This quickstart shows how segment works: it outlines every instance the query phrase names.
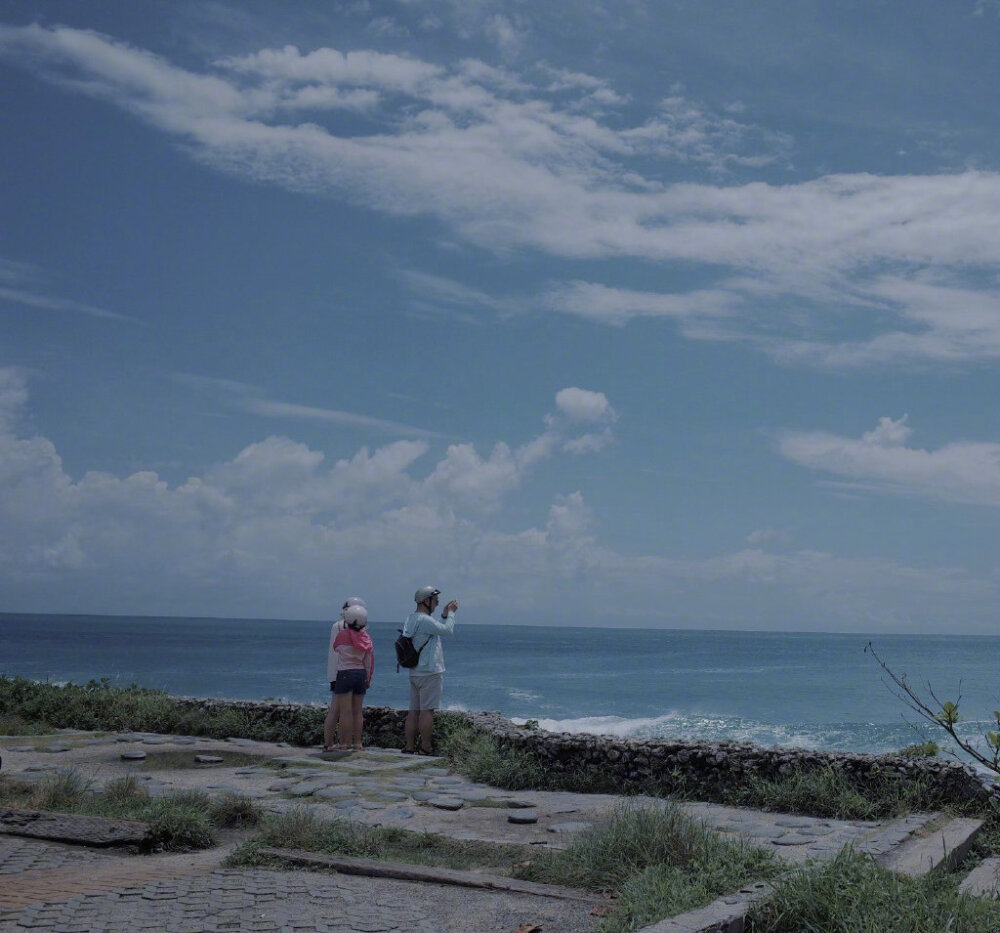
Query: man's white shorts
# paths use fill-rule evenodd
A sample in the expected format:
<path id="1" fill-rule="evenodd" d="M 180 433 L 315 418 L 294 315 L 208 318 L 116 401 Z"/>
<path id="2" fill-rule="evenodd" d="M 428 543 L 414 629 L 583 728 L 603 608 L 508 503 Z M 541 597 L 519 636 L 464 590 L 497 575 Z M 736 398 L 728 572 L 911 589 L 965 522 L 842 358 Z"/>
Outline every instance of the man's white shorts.
<path id="1" fill-rule="evenodd" d="M 410 673 L 410 697 L 409 710 L 416 711 L 435 710 L 439 708 L 442 693 L 443 679 L 443 673 L 416 674 Z"/>

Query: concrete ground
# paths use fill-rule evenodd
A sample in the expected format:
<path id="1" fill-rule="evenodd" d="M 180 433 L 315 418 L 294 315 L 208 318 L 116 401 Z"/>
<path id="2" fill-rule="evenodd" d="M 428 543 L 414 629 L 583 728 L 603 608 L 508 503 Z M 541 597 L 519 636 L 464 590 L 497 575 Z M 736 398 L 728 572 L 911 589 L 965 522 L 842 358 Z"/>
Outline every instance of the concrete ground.
<path id="1" fill-rule="evenodd" d="M 231 845 L 199 853 L 134 856 L 0 834 L 0 929 L 75 931 L 113 930 L 256 930 L 413 931 L 513 933 L 519 929 L 572 932 L 594 929 L 591 905 L 557 898 L 319 872 L 227 869 L 220 866 Z M 475 783 L 449 772 L 442 761 L 384 749 L 367 749 L 358 753 L 330 753 L 238 739 L 225 741 L 185 737 L 62 733 L 55 739 L 1 739 L 4 775 L 35 781 L 62 770 L 74 770 L 98 786 L 131 773 L 154 795 L 185 789 L 248 795 L 275 813 L 306 805 L 325 818 L 347 818 L 371 825 L 391 825 L 468 839 L 558 848 L 626 801 L 617 796 L 534 791 L 508 792 Z M 683 808 L 721 833 L 744 835 L 790 862 L 830 858 L 848 843 L 877 855 L 913 829 L 867 822 L 816 819 L 692 802 Z M 631 805 L 661 806 L 663 802 L 648 798 L 628 798 Z"/>

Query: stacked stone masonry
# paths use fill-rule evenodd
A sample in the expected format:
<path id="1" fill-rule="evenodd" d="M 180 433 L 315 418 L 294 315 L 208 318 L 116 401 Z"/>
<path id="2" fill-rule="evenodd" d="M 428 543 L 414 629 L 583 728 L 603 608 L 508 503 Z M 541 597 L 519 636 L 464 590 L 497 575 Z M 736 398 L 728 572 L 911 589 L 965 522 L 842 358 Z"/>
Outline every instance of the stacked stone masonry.
<path id="1" fill-rule="evenodd" d="M 797 770 L 807 771 L 831 768 L 860 783 L 891 773 L 908 779 L 923 778 L 951 800 L 984 802 L 991 796 L 1000 800 L 1000 788 L 967 766 L 952 760 L 818 751 L 781 747 L 764 747 L 747 744 L 675 741 L 664 739 L 631 740 L 588 734 L 554 733 L 514 723 L 496 712 L 438 714 L 467 722 L 478 730 L 492 736 L 502 747 L 534 754 L 549 771 L 560 774 L 595 773 L 627 790 L 647 791 L 680 788 L 713 796 L 721 789 L 751 777 L 772 780 Z M 184 706 L 208 712 L 232 708 L 257 725 L 277 727 L 302 721 L 303 717 L 315 717 L 315 743 L 320 743 L 325 708 L 318 705 L 188 698 L 179 698 Z M 370 744 L 391 748 L 401 748 L 405 711 L 384 707 L 365 707 L 365 740 Z"/>

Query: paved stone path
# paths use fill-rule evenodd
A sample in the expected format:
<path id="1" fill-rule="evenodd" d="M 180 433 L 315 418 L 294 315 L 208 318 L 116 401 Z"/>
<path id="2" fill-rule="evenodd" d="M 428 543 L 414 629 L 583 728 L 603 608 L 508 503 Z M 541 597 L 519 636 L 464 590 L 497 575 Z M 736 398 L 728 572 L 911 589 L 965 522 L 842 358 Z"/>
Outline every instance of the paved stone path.
<path id="1" fill-rule="evenodd" d="M 585 907 L 553 899 L 389 880 L 296 871 L 224 870 L 219 866 L 226 851 L 134 857 L 0 835 L 0 930 L 48 929 L 70 933 L 97 930 L 231 930 L 436 931 L 440 933 L 513 933 L 520 924 L 539 924 L 544 932 L 592 930 L 597 922 Z M 458 838 L 559 848 L 624 802 L 618 796 L 534 791 L 506 792 L 449 773 L 442 761 L 384 749 L 329 755 L 267 743 L 139 735 L 101 736 L 75 734 L 32 741 L 22 739 L 3 742 L 3 774 L 31 781 L 70 768 L 100 786 L 125 774 L 135 775 L 153 795 L 188 789 L 253 796 L 264 808 L 278 813 L 307 805 L 325 818 L 347 818 L 371 825 L 397 825 Z M 791 862 L 831 858 L 847 843 L 878 852 L 921 824 L 887 833 L 877 823 L 812 819 L 692 802 L 682 807 L 720 832 L 745 836 Z M 663 806 L 663 800 L 631 797 L 632 805 Z M 223 760 L 195 765 L 195 755 Z"/>

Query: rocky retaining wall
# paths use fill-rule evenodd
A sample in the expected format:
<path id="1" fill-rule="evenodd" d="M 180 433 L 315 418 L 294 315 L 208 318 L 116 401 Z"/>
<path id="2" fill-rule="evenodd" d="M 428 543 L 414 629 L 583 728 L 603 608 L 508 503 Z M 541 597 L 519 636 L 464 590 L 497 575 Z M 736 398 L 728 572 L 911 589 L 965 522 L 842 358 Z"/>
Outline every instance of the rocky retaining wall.
<path id="1" fill-rule="evenodd" d="M 1000 801 L 1000 788 L 969 767 L 947 759 L 885 756 L 723 743 L 674 741 L 667 739 L 628 740 L 588 734 L 554 733 L 515 724 L 498 713 L 439 713 L 439 717 L 468 722 L 478 730 L 492 736 L 503 748 L 534 754 L 549 772 L 565 776 L 599 774 L 602 783 L 625 790 L 684 790 L 712 797 L 751 776 L 770 780 L 801 770 L 833 768 L 861 786 L 880 776 L 895 774 L 910 779 L 925 778 L 951 801 L 983 801 L 992 796 Z M 229 709 L 242 713 L 251 722 L 273 726 L 315 720 L 315 744 L 320 742 L 326 708 L 315 704 L 292 704 L 183 698 L 183 704 L 206 711 Z M 406 711 L 383 707 L 365 707 L 365 741 L 381 747 L 402 747 L 402 732 Z"/>

